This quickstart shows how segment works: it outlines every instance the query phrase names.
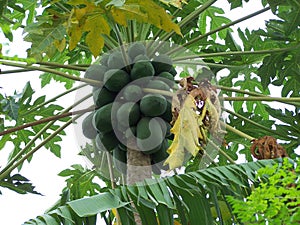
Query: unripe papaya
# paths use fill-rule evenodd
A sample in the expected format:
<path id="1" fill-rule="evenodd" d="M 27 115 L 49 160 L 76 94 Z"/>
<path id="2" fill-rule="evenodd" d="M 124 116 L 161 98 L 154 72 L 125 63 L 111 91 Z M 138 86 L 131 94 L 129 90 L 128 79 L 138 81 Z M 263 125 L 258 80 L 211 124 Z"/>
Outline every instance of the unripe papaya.
<path id="1" fill-rule="evenodd" d="M 130 82 L 130 78 L 128 74 L 128 73 L 123 70 L 115 69 L 110 69 L 112 70 L 108 70 L 104 75 L 104 86 L 109 90 L 114 92 L 118 92 Z"/>
<path id="2" fill-rule="evenodd" d="M 169 85 L 164 82 L 164 81 L 158 79 L 156 80 L 150 80 L 148 84 L 147 83 L 146 88 L 154 89 L 159 90 L 170 91 L 170 89 Z"/>
<path id="3" fill-rule="evenodd" d="M 151 62 L 143 60 L 144 61 L 139 61 L 134 64 L 131 70 L 130 76 L 132 80 L 135 80 L 141 78 L 154 76 L 155 73 L 154 68 L 151 63 Z"/>
<path id="4" fill-rule="evenodd" d="M 98 130 L 99 132 L 103 132 L 104 133 L 109 132 L 113 130 L 111 118 L 112 116 L 112 107 L 113 103 L 110 103 L 104 106 L 95 111 L 93 118 L 93 124 L 94 128 Z"/>
<path id="5" fill-rule="evenodd" d="M 106 133 L 101 133 L 101 132 L 97 135 L 96 140 L 96 145 L 99 150 L 106 151 L 111 151 L 116 147 L 118 146 L 119 142 L 113 131 Z"/>
<path id="6" fill-rule="evenodd" d="M 132 102 L 136 102 L 142 98 L 143 96 L 143 91 L 140 86 L 132 84 L 130 85 L 128 85 L 123 89 L 122 93 L 125 100 Z"/>
<path id="7" fill-rule="evenodd" d="M 164 139 L 164 137 L 162 129 L 160 123 L 157 118 L 144 117 L 138 122 L 136 130 L 137 142 L 138 149 L 144 153 L 145 154 L 151 154 L 159 150 Z"/>
<path id="8" fill-rule="evenodd" d="M 168 140 L 166 139 L 164 139 L 161 145 L 161 149 L 160 147 L 159 151 L 155 152 L 156 153 L 151 154 L 151 160 L 155 163 L 160 163 L 164 161 L 169 155 L 167 152 L 168 146 L 169 148 Z"/>
<path id="9" fill-rule="evenodd" d="M 159 74 L 163 72 L 169 72 L 172 68 L 173 67 L 172 65 L 173 63 L 171 59 L 168 55 L 162 54 L 159 55 L 154 57 L 153 61 L 152 62 L 153 67 L 154 67 L 156 75 L 157 74 Z"/>
<path id="10" fill-rule="evenodd" d="M 86 71 L 84 75 L 85 78 L 99 81 L 103 81 L 105 72 L 109 69 L 107 67 L 102 65 L 94 64 L 95 65 L 91 65 Z"/>
<path id="11" fill-rule="evenodd" d="M 172 105 L 171 101 L 167 101 L 167 105 L 166 110 L 161 116 L 161 118 L 170 123 L 172 120 Z"/>
<path id="12" fill-rule="evenodd" d="M 97 132 L 93 125 L 92 126 L 92 122 L 94 114 L 95 113 L 91 113 L 87 115 L 84 119 L 82 123 L 82 130 L 83 134 L 86 138 L 93 139 L 96 137 L 97 133 Z"/>
<path id="13" fill-rule="evenodd" d="M 109 103 L 113 102 L 116 96 L 116 93 L 114 92 L 109 91 L 107 88 L 103 87 L 98 89 L 93 92 L 93 98 L 94 102 L 97 107 L 101 107 Z"/>
<path id="14" fill-rule="evenodd" d="M 128 49 L 128 53 L 129 57 L 133 60 L 136 56 L 141 55 L 146 55 L 146 47 L 140 42 L 136 42 L 132 44 L 131 44 Z"/>
<path id="15" fill-rule="evenodd" d="M 124 67 L 125 67 L 125 65 L 122 53 L 120 51 L 116 51 L 110 54 L 107 62 L 109 69 L 120 69 Z"/>
<path id="16" fill-rule="evenodd" d="M 146 116 L 153 117 L 159 116 L 165 113 L 167 108 L 167 101 L 165 97 L 159 94 L 147 94 L 141 99 L 140 104 L 140 109 L 142 113 Z"/>
<path id="17" fill-rule="evenodd" d="M 133 59 L 133 63 L 135 63 L 139 61 L 150 61 L 150 59 L 145 55 L 139 55 L 137 56 Z"/>
<path id="18" fill-rule="evenodd" d="M 140 118 L 140 114 L 139 105 L 133 102 L 127 102 L 123 104 L 122 104 L 118 110 L 117 113 L 117 120 L 120 125 L 128 128 L 129 126 L 133 126 L 137 124 L 137 123 Z"/>

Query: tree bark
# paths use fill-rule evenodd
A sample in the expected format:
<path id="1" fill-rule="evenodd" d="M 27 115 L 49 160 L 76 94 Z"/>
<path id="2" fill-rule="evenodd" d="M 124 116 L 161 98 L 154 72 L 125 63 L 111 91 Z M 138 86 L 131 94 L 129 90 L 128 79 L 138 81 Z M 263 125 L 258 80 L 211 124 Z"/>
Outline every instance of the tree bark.
<path id="1" fill-rule="evenodd" d="M 139 151 L 138 151 L 136 147 L 135 149 L 131 147 L 127 149 L 127 185 L 132 185 L 136 183 L 137 182 L 143 181 L 144 179 L 151 178 L 151 174 L 152 172 L 150 155 L 146 155 Z M 134 213 L 134 217 L 136 225 L 142 225 L 142 222 L 140 217 L 138 213 Z M 131 143 L 127 146 L 137 146 L 132 142 L 134 141 L 130 140 Z"/>

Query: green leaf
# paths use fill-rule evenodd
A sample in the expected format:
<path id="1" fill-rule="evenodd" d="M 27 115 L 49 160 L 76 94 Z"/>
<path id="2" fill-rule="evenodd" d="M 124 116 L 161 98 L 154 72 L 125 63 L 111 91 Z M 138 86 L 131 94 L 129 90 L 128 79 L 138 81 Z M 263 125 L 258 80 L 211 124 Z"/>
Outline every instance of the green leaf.
<path id="1" fill-rule="evenodd" d="M 0 187 L 2 187 L 7 188 L 20 194 L 25 194 L 29 193 L 41 195 L 40 193 L 34 190 L 35 188 L 29 181 L 28 179 L 19 174 L 16 174 L 11 177 L 9 176 L 0 181 Z"/>
<path id="2" fill-rule="evenodd" d="M 19 104 L 13 96 L 12 97 L 8 97 L 2 100 L 1 103 L 3 112 L 5 112 L 11 119 L 16 120 L 18 119 L 18 111 L 20 106 Z"/>
<path id="3" fill-rule="evenodd" d="M 20 108 L 22 108 L 22 106 L 27 104 L 31 101 L 32 97 L 32 96 L 35 92 L 32 88 L 30 82 L 28 81 L 23 89 L 23 92 L 22 90 L 20 101 L 19 99 Z M 28 100 L 27 101 L 27 102 L 24 101 Z"/>
<path id="4" fill-rule="evenodd" d="M 5 9 L 6 9 L 8 2 L 8 0 L 1 0 L 0 3 L 0 16 L 2 16 Z"/>
<path id="5" fill-rule="evenodd" d="M 213 6 L 212 6 L 208 8 L 200 15 L 199 19 L 200 23 L 202 20 L 205 21 L 206 21 L 206 17 L 208 17 L 211 19 L 210 24 L 210 30 L 214 30 L 222 26 L 231 22 L 231 20 L 224 16 L 222 16 L 224 13 L 223 9 Z M 227 30 L 223 30 L 219 32 L 218 33 L 218 37 L 222 39 L 224 39 L 226 38 Z M 203 25 L 205 24 L 201 24 L 204 26 L 201 27 L 199 26 L 201 33 L 205 33 L 209 31 L 206 30 L 206 26 Z M 216 39 L 216 34 L 212 34 L 211 36 L 215 41 Z"/>
<path id="6" fill-rule="evenodd" d="M 122 207 L 130 203 L 128 202 L 121 202 L 119 198 L 116 196 L 114 196 L 110 193 L 102 193 L 95 196 L 93 196 L 87 199 L 81 199 L 72 201 L 67 203 L 75 213 L 81 217 L 89 216 L 98 214 L 98 213 L 107 211 L 109 209 Z"/>

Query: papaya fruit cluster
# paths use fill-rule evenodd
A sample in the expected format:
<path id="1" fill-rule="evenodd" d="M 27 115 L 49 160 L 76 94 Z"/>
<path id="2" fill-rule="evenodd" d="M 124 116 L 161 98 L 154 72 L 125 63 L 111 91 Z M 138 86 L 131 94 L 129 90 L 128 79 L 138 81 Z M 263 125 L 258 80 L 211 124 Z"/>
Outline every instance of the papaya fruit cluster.
<path id="1" fill-rule="evenodd" d="M 87 70 L 85 74 L 85 78 L 97 80 L 103 83 L 103 87 L 93 87 L 93 98 L 96 108 L 96 110 L 85 118 L 82 124 L 83 133 L 87 138 L 96 140 L 96 145 L 99 150 L 105 150 L 112 153 L 115 167 L 122 172 L 126 172 L 126 152 L 128 148 L 133 148 L 151 156 L 153 167 L 153 171 L 159 172 L 159 168 L 155 167 L 158 163 L 162 163 L 168 156 L 166 151 L 169 145 L 168 140 L 173 138 L 170 132 L 172 118 L 171 103 L 172 98 L 165 93 L 171 93 L 174 83 L 174 79 L 176 71 L 172 64 L 172 61 L 167 55 L 161 54 L 150 59 L 147 55 L 145 46 L 141 43 L 134 43 L 126 49 L 126 60 L 124 59 L 121 51 L 115 51 L 109 55 L 105 53 L 98 64 L 91 65 Z M 129 142 L 135 144 L 130 146 Z"/>

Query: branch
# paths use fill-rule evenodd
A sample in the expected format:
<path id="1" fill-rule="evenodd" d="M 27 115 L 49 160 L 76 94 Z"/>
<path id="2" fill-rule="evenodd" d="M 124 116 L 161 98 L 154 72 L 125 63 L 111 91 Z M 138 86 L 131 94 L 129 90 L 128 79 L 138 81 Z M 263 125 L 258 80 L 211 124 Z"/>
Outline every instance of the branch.
<path id="1" fill-rule="evenodd" d="M 0 180 L 4 179 L 7 176 L 16 168 L 20 165 L 27 159 L 31 157 L 34 153 L 42 147 L 49 141 L 62 131 L 71 124 L 72 124 L 73 120 L 74 119 L 70 119 L 63 125 L 50 135 L 37 146 L 30 151 L 23 157 L 18 161 L 5 170 L 2 170 L 0 174 Z M 80 117 L 82 115 L 79 115 L 74 118 L 75 119 L 76 119 Z"/>
<path id="2" fill-rule="evenodd" d="M 186 47 L 193 44 L 202 39 L 220 31 L 228 28 L 234 25 L 243 21 L 251 18 L 269 10 L 270 8 L 271 7 L 267 7 L 263 9 L 251 14 L 234 21 L 218 28 L 202 35 L 193 39 L 186 43 L 178 47 L 173 49 L 167 53 L 165 53 L 169 55 L 176 52 L 178 52 L 176 51 L 183 49 L 184 51 L 185 47 Z"/>
<path id="3" fill-rule="evenodd" d="M 296 46 L 285 48 L 279 48 L 262 50 L 252 51 L 235 51 L 221 52 L 209 53 L 205 54 L 193 55 L 181 57 L 174 58 L 173 61 L 175 62 L 183 60 L 193 59 L 202 58 L 213 57 L 222 56 L 226 56 L 231 57 L 229 56 L 244 55 L 255 55 L 268 54 L 272 54 L 272 53 L 288 51 L 295 49 L 298 45 Z"/>
<path id="4" fill-rule="evenodd" d="M 221 108 L 228 113 L 229 113 L 241 119 L 258 127 L 259 128 L 271 133 L 275 134 L 276 135 L 282 136 L 281 133 L 278 132 L 274 130 L 268 128 L 258 123 L 239 114 L 227 109 L 223 107 Z"/>
<path id="5" fill-rule="evenodd" d="M 63 72 L 48 68 L 47 67 L 27 65 L 21 63 L 17 63 L 9 62 L 2 60 L 0 60 L 0 64 L 2 64 L 8 66 L 18 67 L 20 68 L 31 69 L 39 71 L 51 73 L 56 75 L 64 77 L 71 80 L 84 82 L 92 85 L 101 86 L 102 84 L 103 83 L 95 80 L 84 78 L 82 78 L 74 76 L 64 73 Z"/>
<path id="6" fill-rule="evenodd" d="M 25 153 L 27 152 L 27 151 L 42 134 L 53 125 L 55 121 L 51 121 L 47 124 L 33 137 L 31 139 L 22 150 L 19 151 L 8 163 L 2 170 L 0 173 L 0 178 L 1 176 L 1 174 L 6 173 L 5 171 L 9 170 L 9 168 L 13 166 L 16 161 Z M 91 96 L 91 94 L 81 99 L 76 102 L 71 106 L 64 110 L 62 113 L 65 113 L 69 111 L 75 107 L 76 106 L 80 104 Z"/>
<path id="7" fill-rule="evenodd" d="M 194 20 L 203 12 L 217 1 L 218 0 L 209 0 L 209 1 L 204 3 L 203 5 L 187 16 L 182 19 L 183 20 L 179 22 L 178 25 L 180 29 L 190 22 Z M 157 44 L 157 45 L 149 55 L 152 56 L 163 44 L 163 42 L 167 41 L 171 36 L 175 34 L 175 32 L 174 30 L 170 31 L 172 32 L 166 33 L 160 37 L 161 43 Z M 160 33 L 160 30 L 156 35 L 155 33 L 155 37 L 158 37 Z M 152 45 L 154 42 L 152 42 L 149 47 L 152 46 Z M 153 40 L 155 41 L 155 39 Z"/>
<path id="8" fill-rule="evenodd" d="M 300 97 L 273 97 L 266 96 L 262 97 L 220 97 L 220 100 L 229 101 L 277 101 L 285 103 L 290 102 L 300 102 Z"/>
<path id="9" fill-rule="evenodd" d="M 225 152 L 220 148 L 212 141 L 208 138 L 207 141 L 208 139 L 208 143 L 209 143 L 223 155 L 231 164 L 236 164 L 234 160 Z"/>
<path id="10" fill-rule="evenodd" d="M 30 127 L 42 124 L 47 122 L 54 121 L 67 117 L 79 114 L 83 114 L 87 112 L 93 111 L 95 109 L 93 106 L 92 108 L 82 109 L 84 110 L 79 110 L 71 112 L 69 112 L 53 116 L 52 116 L 39 120 L 25 124 L 6 130 L 2 132 L 0 132 L 0 136 L 2 136 L 8 134 L 24 129 L 28 127 Z"/>
<path id="11" fill-rule="evenodd" d="M 82 84 L 84 85 L 81 85 L 77 87 L 67 90 L 64 92 L 52 98 L 47 101 L 44 102 L 34 107 L 25 113 L 21 115 L 24 116 L 31 112 L 36 110 L 52 102 L 57 100 L 59 98 L 66 95 L 67 94 L 77 90 L 83 87 L 87 86 L 87 84 Z"/>
<path id="12" fill-rule="evenodd" d="M 225 126 L 227 130 L 231 131 L 236 134 L 243 138 L 245 138 L 251 141 L 255 139 L 255 138 L 239 130 L 238 130 L 235 128 L 227 124 L 226 124 L 222 121 L 221 120 L 222 125 L 224 125 Z"/>

